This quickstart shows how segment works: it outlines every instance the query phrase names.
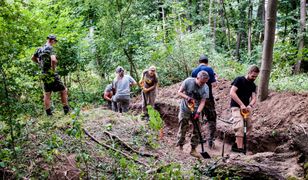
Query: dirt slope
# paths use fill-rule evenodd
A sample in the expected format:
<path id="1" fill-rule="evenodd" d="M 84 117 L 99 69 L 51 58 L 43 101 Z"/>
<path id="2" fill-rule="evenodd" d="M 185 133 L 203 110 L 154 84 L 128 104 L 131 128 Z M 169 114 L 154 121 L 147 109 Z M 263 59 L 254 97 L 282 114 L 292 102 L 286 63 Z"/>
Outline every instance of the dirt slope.
<path id="1" fill-rule="evenodd" d="M 274 168 L 270 171 L 277 175 L 270 178 L 277 179 L 283 179 L 287 177 L 296 177 L 300 179 L 304 177 L 303 170 L 303 164 L 298 163 L 302 153 L 298 151 L 297 146 L 294 142 L 297 136 L 306 133 L 308 129 L 308 93 L 297 94 L 286 92 L 281 93 L 275 92 L 271 92 L 267 100 L 257 104 L 253 111 L 252 119 L 254 122 L 254 130 L 248 139 L 249 145 L 248 149 L 255 155 L 243 157 L 230 152 L 230 144 L 233 140 L 234 136 L 232 130 L 231 125 L 219 120 L 230 121 L 231 114 L 229 106 L 230 102 L 229 90 L 232 82 L 222 79 L 218 81 L 218 86 L 213 89 L 216 105 L 216 110 L 218 115 L 216 149 L 207 151 L 213 156 L 219 156 L 221 151 L 221 139 L 225 131 L 227 143 L 225 152 L 231 156 L 229 165 L 233 163 L 238 163 L 238 160 L 255 162 L 256 166 Z M 166 123 L 165 130 L 165 134 L 171 134 L 169 138 L 170 144 L 175 142 L 178 125 L 177 119 L 179 99 L 177 95 L 177 91 L 180 87 L 180 83 L 168 87 L 160 88 L 157 98 L 156 107 L 160 112 Z M 138 96 L 131 107 L 134 109 L 139 109 L 141 100 Z M 203 134 L 207 134 L 207 127 L 203 125 Z M 184 152 L 189 153 L 189 143 L 188 142 Z"/>

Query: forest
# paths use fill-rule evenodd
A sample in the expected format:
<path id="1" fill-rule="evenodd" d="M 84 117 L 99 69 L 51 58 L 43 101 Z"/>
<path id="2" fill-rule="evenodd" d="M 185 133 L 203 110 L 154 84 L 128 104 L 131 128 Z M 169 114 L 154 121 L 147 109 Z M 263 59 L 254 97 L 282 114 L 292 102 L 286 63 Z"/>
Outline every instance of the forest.
<path id="1" fill-rule="evenodd" d="M 308 179 L 308 54 L 307 11 L 308 3 L 304 0 L 0 0 L 0 175 L 0 179 L 293 179 Z M 197 159 L 189 155 L 190 145 L 186 143 L 182 152 L 175 146 L 179 127 L 178 116 L 181 97 L 177 94 L 183 80 L 191 76 L 192 70 L 198 66 L 200 55 L 206 55 L 209 61 L 208 66 L 215 71 L 217 86 L 212 86 L 217 116 L 215 149 L 210 149 L 206 143 L 205 150 L 211 155 L 211 159 Z M 260 73 L 255 82 L 257 101 L 252 110 L 253 130 L 248 136 L 247 155 L 231 152 L 231 146 L 235 136 L 228 121 L 231 117 L 230 102 L 230 90 L 232 81 L 237 77 L 246 75 L 251 64 L 260 67 Z M 144 77 L 144 71 L 151 66 L 155 67 L 158 79 L 155 105 L 147 107 L 149 119 L 144 121 L 142 111 L 144 91 L 140 85 L 131 87 L 129 111 L 120 113 L 109 110 L 104 95 L 105 88 L 117 78 L 118 69 L 120 65 L 138 84 Z M 70 112 L 64 116 L 60 97 L 58 93 L 52 93 L 50 109 L 54 115 L 47 117 L 41 66 L 33 62 L 33 56 L 38 48 L 43 46 L 47 41 L 55 39 L 51 34 L 56 36 L 57 43 L 53 46 L 57 60 L 56 69 L 59 78 L 67 89 L 67 99 Z M 208 132 L 208 123 L 201 123 L 201 132 L 204 137 Z M 193 135 L 193 131 L 189 130 L 187 140 Z M 202 151 L 199 145 L 196 151 Z"/>

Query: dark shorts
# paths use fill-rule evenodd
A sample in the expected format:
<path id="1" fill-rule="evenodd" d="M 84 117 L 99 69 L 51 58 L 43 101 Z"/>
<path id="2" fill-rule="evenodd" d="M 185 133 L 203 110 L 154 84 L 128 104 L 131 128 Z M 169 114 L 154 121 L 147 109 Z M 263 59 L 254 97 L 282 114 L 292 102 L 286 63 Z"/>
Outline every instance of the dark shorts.
<path id="1" fill-rule="evenodd" d="M 51 75 L 43 74 L 44 91 L 47 92 L 56 92 L 65 90 L 65 87 L 60 78 L 57 74 Z"/>

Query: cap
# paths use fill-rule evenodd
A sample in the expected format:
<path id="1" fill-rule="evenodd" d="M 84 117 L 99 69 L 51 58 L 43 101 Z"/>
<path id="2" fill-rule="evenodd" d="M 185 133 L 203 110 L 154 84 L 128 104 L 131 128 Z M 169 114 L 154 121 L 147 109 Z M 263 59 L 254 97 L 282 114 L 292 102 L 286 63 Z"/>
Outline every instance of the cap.
<path id="1" fill-rule="evenodd" d="M 124 68 L 120 66 L 119 65 L 116 69 L 116 73 L 120 73 L 120 72 L 124 71 Z"/>
<path id="2" fill-rule="evenodd" d="M 208 57 L 203 54 L 202 54 L 199 59 L 199 61 L 204 60 L 208 60 Z"/>
<path id="3" fill-rule="evenodd" d="M 47 39 L 49 39 L 57 41 L 56 36 L 52 34 L 51 34 L 49 35 L 48 35 Z"/>

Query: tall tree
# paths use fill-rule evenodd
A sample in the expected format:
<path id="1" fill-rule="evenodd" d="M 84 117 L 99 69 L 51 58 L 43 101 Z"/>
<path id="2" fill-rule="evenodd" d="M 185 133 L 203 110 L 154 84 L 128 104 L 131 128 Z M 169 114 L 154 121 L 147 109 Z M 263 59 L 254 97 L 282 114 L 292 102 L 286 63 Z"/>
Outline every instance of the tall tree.
<path id="1" fill-rule="evenodd" d="M 261 70 L 260 85 L 258 91 L 258 99 L 261 101 L 265 100 L 268 96 L 268 90 L 270 75 L 272 67 L 273 55 L 273 51 L 275 36 L 277 8 L 277 0 L 270 0 L 267 5 L 266 14 L 265 29 L 264 33 L 265 37 L 264 41 L 263 50 L 262 61 Z"/>
<path id="2" fill-rule="evenodd" d="M 295 73 L 299 73 L 301 68 L 301 63 L 303 58 L 302 55 L 303 54 L 302 51 L 303 50 L 305 45 L 304 43 L 306 28 L 306 0 L 301 0 L 300 15 L 300 27 L 299 44 L 299 59 L 295 67 Z"/>
<path id="3" fill-rule="evenodd" d="M 248 54 L 249 58 L 251 56 L 252 42 L 252 17 L 253 5 L 251 1 L 252 0 L 249 0 L 249 4 L 248 17 Z"/>

